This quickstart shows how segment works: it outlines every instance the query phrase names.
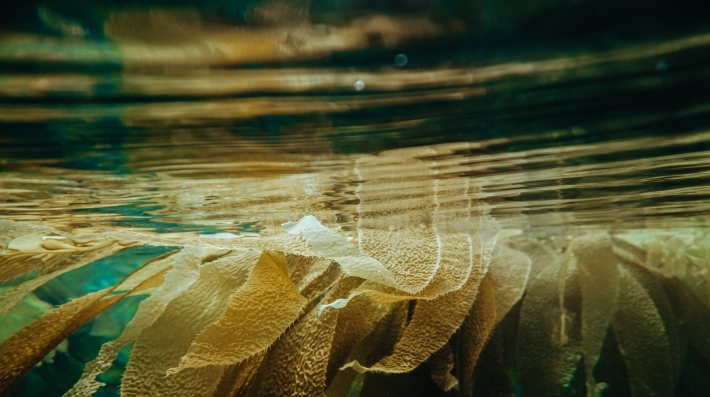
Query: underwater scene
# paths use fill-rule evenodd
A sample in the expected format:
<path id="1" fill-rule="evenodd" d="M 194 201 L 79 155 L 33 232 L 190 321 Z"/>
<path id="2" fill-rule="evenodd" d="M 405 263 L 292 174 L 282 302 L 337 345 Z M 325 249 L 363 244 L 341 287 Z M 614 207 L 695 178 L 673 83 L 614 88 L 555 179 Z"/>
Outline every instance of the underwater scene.
<path id="1" fill-rule="evenodd" d="M 31 0 L 9 3 L 0 8 L 0 397 L 121 396 L 511 397 L 710 397 L 710 22 L 704 2 L 696 0 Z"/>

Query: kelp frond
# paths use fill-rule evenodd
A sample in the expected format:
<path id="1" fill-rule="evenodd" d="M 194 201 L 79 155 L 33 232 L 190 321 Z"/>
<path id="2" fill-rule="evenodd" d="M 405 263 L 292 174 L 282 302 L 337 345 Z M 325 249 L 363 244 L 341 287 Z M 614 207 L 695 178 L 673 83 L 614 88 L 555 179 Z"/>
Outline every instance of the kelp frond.
<path id="1" fill-rule="evenodd" d="M 183 247 L 146 262 L 119 283 L 49 310 L 0 342 L 0 394 L 7 395 L 15 384 L 74 331 L 119 300 L 131 295 L 149 294 L 118 338 L 104 344 L 96 359 L 86 365 L 83 376 L 65 396 L 90 396 L 103 385 L 96 377 L 108 369 L 122 347 L 134 343 L 121 385 L 121 395 L 220 396 L 345 396 L 353 390 L 373 390 L 385 376 L 394 380 L 429 373 L 429 385 L 443 393 L 471 396 L 484 354 L 507 354 L 523 395 L 561 395 L 581 379 L 582 394 L 598 397 L 609 385 L 596 369 L 612 342 L 627 369 L 628 387 L 633 396 L 671 396 L 680 378 L 686 352 L 690 347 L 710 362 L 710 315 L 707 283 L 707 253 L 704 236 L 683 237 L 648 234 L 611 235 L 602 231 L 575 237 L 557 251 L 543 241 L 498 232 L 493 221 L 469 213 L 467 227 L 415 224 L 394 230 L 386 217 L 360 223 L 356 242 L 308 215 L 260 238 L 214 238 L 119 231 L 76 236 L 43 226 L 3 221 L 0 239 L 3 243 L 1 275 L 6 279 L 40 270 L 36 275 L 0 294 L 0 309 L 9 317 L 18 303 L 53 278 L 137 244 Z M 383 213 L 385 205 L 370 197 L 370 210 Z M 507 349 L 495 350 L 492 339 L 507 341 Z M 419 395 L 431 395 L 431 389 L 421 388 Z"/>

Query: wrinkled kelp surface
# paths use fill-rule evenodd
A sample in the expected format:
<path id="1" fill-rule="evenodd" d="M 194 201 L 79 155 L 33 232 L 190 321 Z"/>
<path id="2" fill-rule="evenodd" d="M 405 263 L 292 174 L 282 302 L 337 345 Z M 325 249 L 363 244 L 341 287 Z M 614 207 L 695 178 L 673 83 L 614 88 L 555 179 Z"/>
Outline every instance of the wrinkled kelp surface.
<path id="1" fill-rule="evenodd" d="M 350 242 L 309 215 L 262 239 L 167 236 L 144 232 L 102 232 L 78 236 L 37 224 L 3 221 L 4 259 L 37 258 L 42 275 L 9 288 L 1 294 L 4 324 L 18 324 L 0 344 L 0 378 L 4 395 L 73 332 L 106 309 L 129 296 L 149 294 L 118 338 L 103 345 L 98 357 L 86 365 L 83 375 L 66 396 L 89 396 L 103 385 L 95 377 L 108 369 L 123 345 L 134 343 L 122 380 L 122 396 L 164 395 L 305 395 L 352 396 L 354 384 L 366 392 L 391 377 L 415 377 L 441 393 L 472 394 L 484 347 L 489 355 L 499 355 L 516 372 L 515 385 L 526 395 L 565 395 L 576 386 L 591 396 L 601 395 L 606 388 L 627 388 L 633 396 L 672 395 L 687 364 L 688 351 L 710 361 L 710 291 L 707 286 L 707 235 L 629 234 L 590 233 L 569 239 L 559 250 L 547 242 L 498 230 L 485 213 L 478 213 L 475 222 L 446 232 L 423 223 L 411 231 L 358 227 L 359 239 Z M 38 302 L 31 291 L 70 269 L 87 264 L 86 252 L 95 260 L 137 244 L 181 247 L 146 262 L 115 285 L 88 294 L 52 309 Z M 626 372 L 626 386 L 596 368 L 606 350 L 615 349 Z M 388 249 L 368 246 L 363 236 L 378 231 L 403 237 L 384 239 Z M 465 242 L 448 252 L 446 241 L 458 238 Z M 429 396 L 434 391 L 419 388 L 406 392 Z M 42 315 L 23 319 L 30 307 Z M 390 254 L 401 250 L 418 259 Z M 465 254 L 449 260 L 450 252 Z"/>
<path id="2" fill-rule="evenodd" d="M 705 87 L 710 86 L 710 29 L 700 1 L 522 1 L 219 0 L 166 2 L 71 1 L 13 2 L 0 17 L 0 395 L 17 396 L 546 396 L 710 396 L 710 101 Z"/>

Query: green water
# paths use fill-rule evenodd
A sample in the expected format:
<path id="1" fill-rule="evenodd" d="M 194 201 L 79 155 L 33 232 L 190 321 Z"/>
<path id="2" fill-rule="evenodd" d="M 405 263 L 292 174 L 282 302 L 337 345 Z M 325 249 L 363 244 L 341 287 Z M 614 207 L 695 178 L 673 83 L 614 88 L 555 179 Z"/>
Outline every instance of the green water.
<path id="1" fill-rule="evenodd" d="M 195 234 L 256 234 L 280 218 L 295 220 L 307 214 L 321 215 L 346 231 L 356 227 L 357 189 L 368 182 L 357 175 L 357 159 L 387 151 L 420 147 L 448 148 L 421 156 L 436 171 L 420 177 L 424 180 L 468 179 L 477 189 L 471 199 L 484 204 L 501 228 L 514 229 L 564 250 L 563 238 L 591 231 L 706 234 L 710 219 L 710 27 L 697 1 L 531 1 L 272 1 L 88 2 L 77 2 L 14 3 L 0 15 L 0 220 L 41 223 L 66 232 L 113 229 Z M 75 332 L 51 360 L 41 363 L 12 391 L 11 396 L 60 396 L 73 385 L 103 343 L 118 336 L 141 300 L 134 296 L 114 306 Z M 136 247 L 68 273 L 38 288 L 30 297 L 54 306 L 113 284 L 166 248 Z M 508 316 L 483 353 L 474 396 L 523 396 L 509 361 L 520 304 Z M 675 396 L 703 396 L 710 393 L 710 365 L 699 351 L 687 349 Z M 627 370 L 610 332 L 595 377 L 609 385 L 601 396 L 628 396 Z M 118 395 L 121 374 L 130 352 L 125 348 L 103 378 L 102 396 Z M 564 393 L 576 397 L 586 393 L 582 366 Z M 380 380 L 352 388 L 361 396 L 369 395 Z M 313 195 L 326 197 L 322 205 L 298 207 Z M 423 375 L 421 390 L 443 394 Z M 395 374 L 385 382 L 394 393 L 401 383 Z M 283 188 L 301 183 L 308 188 L 299 193 Z M 18 285 L 23 278 L 2 283 L 2 288 Z M 244 32 L 264 34 L 259 40 Z"/>

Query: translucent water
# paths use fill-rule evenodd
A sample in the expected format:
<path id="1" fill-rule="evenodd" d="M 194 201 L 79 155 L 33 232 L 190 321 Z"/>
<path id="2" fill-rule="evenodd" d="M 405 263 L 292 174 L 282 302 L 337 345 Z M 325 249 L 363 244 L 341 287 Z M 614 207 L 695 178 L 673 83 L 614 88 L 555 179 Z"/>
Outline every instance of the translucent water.
<path id="1" fill-rule="evenodd" d="M 121 8 L 108 3 L 90 12 L 69 6 L 21 6 L 0 36 L 0 352 L 9 357 L 0 362 L 0 394 L 17 396 L 64 395 L 77 381 L 104 344 L 119 337 L 142 301 L 157 306 L 96 379 L 106 384 L 95 395 L 176 395 L 189 384 L 192 395 L 338 395 L 615 396 L 703 396 L 710 393 L 710 216 L 709 31 L 690 3 L 677 8 L 659 1 L 648 6 L 647 20 L 597 1 L 510 8 L 488 1 L 479 10 L 470 2 L 312 2 L 244 2 L 175 9 Z M 292 318 L 259 332 L 276 334 L 269 342 L 236 343 L 233 331 L 247 341 L 262 319 L 292 311 Z M 236 259 L 246 249 L 287 253 L 270 269 L 265 256 Z M 260 288 L 277 298 L 264 307 L 239 297 Z M 173 359 L 150 356 L 163 337 L 179 349 Z M 58 312 L 93 294 L 105 294 L 79 312 Z M 259 271 L 278 281 L 283 269 L 286 287 L 257 282 Z M 47 325 L 21 333 L 51 315 L 53 325 L 68 321 L 62 330 Z M 596 26 L 588 11 L 609 10 Z M 189 268 L 200 274 L 183 285 L 170 277 L 190 277 Z M 223 334 L 219 353 L 204 351 Z M 181 307 L 192 301 L 199 315 Z M 308 256 L 335 263 L 328 268 Z M 153 363 L 155 375 L 140 364 Z"/>

